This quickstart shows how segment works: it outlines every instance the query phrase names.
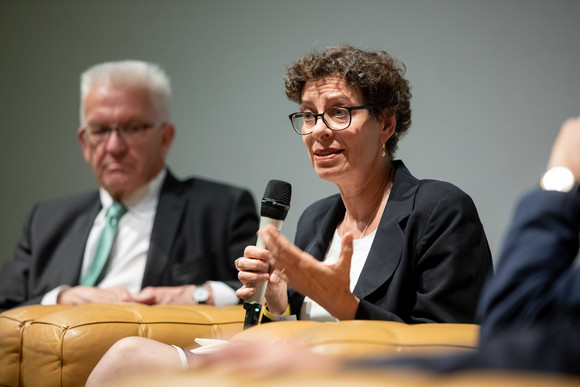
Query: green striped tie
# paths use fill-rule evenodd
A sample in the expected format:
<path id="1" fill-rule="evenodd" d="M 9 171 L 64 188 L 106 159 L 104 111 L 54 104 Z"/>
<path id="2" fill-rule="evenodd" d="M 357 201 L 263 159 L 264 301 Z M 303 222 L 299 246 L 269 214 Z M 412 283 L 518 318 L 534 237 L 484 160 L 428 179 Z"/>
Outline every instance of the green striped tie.
<path id="1" fill-rule="evenodd" d="M 121 217 L 127 212 L 127 208 L 122 204 L 114 201 L 107 211 L 104 227 L 99 238 L 95 251 L 95 254 L 86 273 L 81 280 L 80 284 L 84 286 L 94 286 L 100 282 L 104 274 L 104 270 L 107 265 L 108 259 L 118 231 L 118 224 Z"/>

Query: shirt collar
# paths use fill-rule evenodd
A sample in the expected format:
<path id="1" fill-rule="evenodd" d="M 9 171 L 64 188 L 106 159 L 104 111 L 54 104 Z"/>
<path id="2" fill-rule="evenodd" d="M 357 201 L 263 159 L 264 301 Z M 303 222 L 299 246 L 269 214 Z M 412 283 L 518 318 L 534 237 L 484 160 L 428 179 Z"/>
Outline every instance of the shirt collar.
<path id="1" fill-rule="evenodd" d="M 163 181 L 168 173 L 164 167 L 155 177 L 146 184 L 138 189 L 130 196 L 121 200 L 122 203 L 127 207 L 128 211 L 139 213 L 142 213 L 156 208 Z M 113 199 L 105 189 L 101 187 L 99 190 L 100 200 L 103 209 L 107 209 L 113 203 Z"/>

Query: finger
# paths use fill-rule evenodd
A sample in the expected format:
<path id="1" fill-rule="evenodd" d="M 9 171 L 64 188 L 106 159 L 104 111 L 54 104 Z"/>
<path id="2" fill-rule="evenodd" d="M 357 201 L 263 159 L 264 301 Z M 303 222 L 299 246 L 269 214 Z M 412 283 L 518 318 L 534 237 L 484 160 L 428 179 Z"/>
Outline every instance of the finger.
<path id="1" fill-rule="evenodd" d="M 238 278 L 241 282 L 245 284 L 251 282 L 264 282 L 269 280 L 270 274 L 268 273 L 260 273 L 248 272 L 244 271 L 242 272 L 238 272 Z"/>
<path id="2" fill-rule="evenodd" d="M 121 298 L 120 296 L 121 302 L 130 302 L 134 301 L 133 296 L 130 294 L 121 294 Z"/>
<path id="3" fill-rule="evenodd" d="M 152 287 L 147 287 L 143 289 L 136 295 L 143 297 L 148 297 L 154 295 L 154 288 Z"/>
<path id="4" fill-rule="evenodd" d="M 252 296 L 256 293 L 256 288 L 247 287 L 244 285 L 236 291 L 236 296 L 241 299 L 244 300 Z"/>
<path id="5" fill-rule="evenodd" d="M 247 246 L 244 250 L 244 257 L 246 258 L 257 259 L 262 261 L 266 261 L 269 259 L 267 250 L 256 246 L 250 245 L 251 246 Z"/>
<path id="6" fill-rule="evenodd" d="M 122 288 L 119 292 L 118 294 L 122 302 L 129 302 L 133 301 L 133 295 L 128 289 L 124 288 Z"/>
<path id="7" fill-rule="evenodd" d="M 134 296 L 135 301 L 141 303 L 149 305 L 153 305 L 158 303 L 159 301 L 159 297 L 154 293 L 148 293 L 146 294 L 138 294 Z"/>
<path id="8" fill-rule="evenodd" d="M 270 274 L 270 277 L 269 282 L 275 284 L 277 284 L 281 282 L 287 282 L 287 277 L 285 273 L 284 275 L 284 272 L 280 270 L 276 270 Z"/>
<path id="9" fill-rule="evenodd" d="M 266 249 L 270 251 L 270 263 L 280 269 L 282 269 L 291 264 L 295 263 L 295 260 L 301 257 L 303 252 L 299 248 L 292 244 L 273 226 L 269 225 L 258 232 L 258 233 L 264 242 Z"/>
<path id="10" fill-rule="evenodd" d="M 335 265 L 338 269 L 347 273 L 350 273 L 351 262 L 353 253 L 353 237 L 351 233 L 346 233 L 343 237 L 341 244 L 341 251 L 339 255 L 338 259 Z"/>
<path id="11" fill-rule="evenodd" d="M 238 271 L 247 271 L 267 273 L 269 272 L 270 267 L 269 263 L 263 261 L 258 259 L 248 258 L 239 258 L 235 261 L 237 261 L 237 265 Z"/>
<path id="12" fill-rule="evenodd" d="M 140 303 L 144 304 L 151 305 L 155 304 L 155 298 L 156 298 L 154 294 L 150 292 L 145 292 L 143 291 L 133 296 L 134 301 Z"/>
<path id="13" fill-rule="evenodd" d="M 558 166 L 563 166 L 569 168 L 575 176 L 576 180 L 580 180 L 580 158 L 577 151 L 578 147 L 580 144 L 580 117 L 567 119 L 562 126 L 558 135 L 553 145 L 547 169 Z"/>

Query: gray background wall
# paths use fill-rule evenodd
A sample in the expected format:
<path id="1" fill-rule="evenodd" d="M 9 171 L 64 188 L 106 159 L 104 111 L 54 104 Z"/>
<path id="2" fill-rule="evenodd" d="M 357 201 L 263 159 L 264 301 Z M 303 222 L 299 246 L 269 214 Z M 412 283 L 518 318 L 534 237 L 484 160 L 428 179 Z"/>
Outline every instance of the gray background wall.
<path id="1" fill-rule="evenodd" d="M 315 177 L 299 136 L 292 131 L 286 115 L 298 109 L 285 99 L 281 80 L 287 66 L 309 51 L 343 42 L 370 49 L 384 49 L 405 63 L 412 87 L 413 126 L 401 143 L 398 154 L 417 177 L 450 180 L 470 194 L 478 206 L 493 252 L 497 252 L 515 202 L 522 192 L 535 185 L 544 169 L 553 140 L 564 119 L 580 114 L 580 2 L 571 0 L 535 1 L 476 1 L 454 0 L 396 1 L 299 0 L 125 1 L 0 1 L 0 260 L 9 260 L 26 216 L 35 202 L 96 187 L 82 156 L 74 133 L 78 125 L 78 75 L 96 62 L 133 58 L 157 62 L 170 74 L 175 92 L 171 115 L 178 130 L 167 164 L 182 178 L 193 174 L 248 187 L 259 201 L 269 178 L 285 179 L 294 185 L 293 205 L 283 231 L 292 239 L 299 215 L 310 202 L 337 191 L 334 185 Z"/>

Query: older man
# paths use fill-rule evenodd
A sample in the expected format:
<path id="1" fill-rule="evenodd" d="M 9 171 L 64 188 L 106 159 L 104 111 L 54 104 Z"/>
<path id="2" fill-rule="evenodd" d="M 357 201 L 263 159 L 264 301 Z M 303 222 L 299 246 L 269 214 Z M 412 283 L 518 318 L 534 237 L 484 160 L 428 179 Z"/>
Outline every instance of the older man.
<path id="1" fill-rule="evenodd" d="M 77 133 L 85 160 L 90 164 L 99 186 L 98 191 L 35 205 L 27 222 L 13 260 L 5 265 L 0 272 L 0 310 L 28 304 L 77 304 L 93 302 L 194 303 L 225 304 L 238 302 L 233 289 L 238 285 L 234 260 L 243 254 L 245 246 L 254 243 L 258 222 L 253 199 L 248 191 L 199 179 L 178 180 L 166 168 L 165 159 L 174 138 L 175 128 L 169 121 L 170 83 L 164 71 L 154 64 L 137 61 L 124 61 L 99 64 L 87 70 L 81 77 L 81 126 Z"/>

